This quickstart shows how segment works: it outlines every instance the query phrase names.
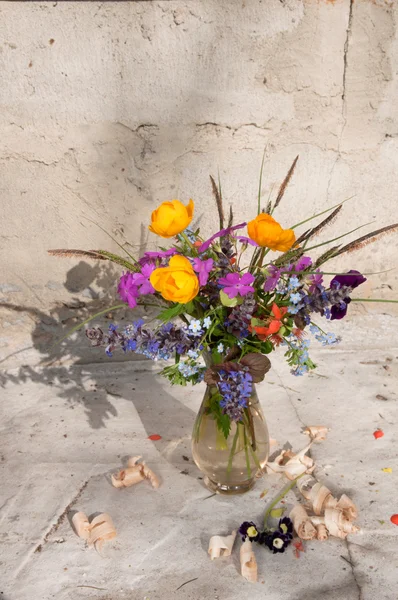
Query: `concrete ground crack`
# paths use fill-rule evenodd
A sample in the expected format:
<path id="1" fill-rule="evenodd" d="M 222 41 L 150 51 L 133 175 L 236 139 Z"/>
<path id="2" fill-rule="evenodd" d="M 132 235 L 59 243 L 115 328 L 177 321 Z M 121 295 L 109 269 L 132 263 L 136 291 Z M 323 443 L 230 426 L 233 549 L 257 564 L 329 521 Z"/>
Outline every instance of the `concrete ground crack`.
<path id="1" fill-rule="evenodd" d="M 348 21 L 346 33 L 346 37 L 344 47 L 344 54 L 343 59 L 344 63 L 343 74 L 343 89 L 341 99 L 342 97 L 342 109 L 343 117 L 345 117 L 346 101 L 346 79 L 348 64 L 348 53 L 350 38 L 351 38 L 352 28 L 353 12 L 354 0 L 350 0 Z"/>
<path id="2" fill-rule="evenodd" d="M 351 567 L 352 573 L 358 592 L 358 600 L 363 600 L 362 589 L 358 581 L 355 571 L 355 566 L 352 555 L 349 542 L 346 538 L 345 540 L 346 546 L 349 558 L 349 563 Z"/>
<path id="3" fill-rule="evenodd" d="M 91 478 L 91 475 L 81 486 L 75 495 L 59 516 L 57 520 L 51 527 L 45 535 L 42 541 L 36 548 L 34 552 L 36 553 L 41 552 L 42 548 L 47 542 L 50 536 L 57 530 L 64 520 L 67 514 L 71 509 L 80 497 L 83 492 L 87 486 Z"/>

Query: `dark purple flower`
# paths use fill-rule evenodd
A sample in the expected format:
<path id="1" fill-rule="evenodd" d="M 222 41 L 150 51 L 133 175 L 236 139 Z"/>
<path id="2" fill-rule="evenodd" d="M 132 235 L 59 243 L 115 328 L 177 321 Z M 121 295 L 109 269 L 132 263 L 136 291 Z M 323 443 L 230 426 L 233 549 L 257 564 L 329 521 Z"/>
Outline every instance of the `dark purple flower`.
<path id="1" fill-rule="evenodd" d="M 263 543 L 268 546 L 269 549 L 273 551 L 273 553 L 283 553 L 287 547 L 290 543 L 292 538 L 289 536 L 285 535 L 278 530 L 275 531 L 264 536 Z"/>
<path id="2" fill-rule="evenodd" d="M 210 271 L 213 267 L 214 263 L 213 259 L 210 258 L 206 260 L 202 260 L 199 258 L 193 258 L 193 269 L 198 273 L 198 277 L 200 285 L 203 286 L 207 283 Z"/>
<path id="3" fill-rule="evenodd" d="M 231 232 L 242 228 L 246 226 L 246 223 L 242 223 L 237 225 L 223 229 L 213 235 L 198 248 L 198 252 L 201 253 L 205 252 L 210 246 L 212 242 L 216 239 L 220 237 L 223 237 L 230 234 Z"/>
<path id="4" fill-rule="evenodd" d="M 244 296 L 250 293 L 254 293 L 254 288 L 251 284 L 256 280 L 253 275 L 249 273 L 245 273 L 245 274 L 241 276 L 236 272 L 234 273 L 228 273 L 226 276 L 219 279 L 218 282 L 219 285 L 223 286 L 223 290 L 227 295 L 231 299 L 235 298 L 237 295 Z"/>
<path id="5" fill-rule="evenodd" d="M 330 310 L 330 320 L 339 320 L 345 317 L 346 316 L 348 304 L 351 302 L 351 299 L 347 296 L 340 303 L 332 306 Z"/>
<path id="6" fill-rule="evenodd" d="M 252 541 L 256 541 L 258 540 L 260 536 L 260 532 L 258 531 L 257 527 L 254 522 L 243 522 L 239 528 L 238 532 L 242 537 L 242 541 L 245 541 L 247 537 Z"/>
<path id="7" fill-rule="evenodd" d="M 355 270 L 350 270 L 348 273 L 340 275 L 335 276 L 330 283 L 330 288 L 337 287 L 346 286 L 354 289 L 367 280 L 361 273 Z"/>
<path id="8" fill-rule="evenodd" d="M 149 251 L 144 253 L 144 256 L 139 259 L 139 262 L 141 266 L 148 264 L 153 264 L 156 260 L 170 257 L 177 253 L 177 251 L 175 248 L 171 248 L 166 251 Z"/>
<path id="9" fill-rule="evenodd" d="M 312 260 L 311 258 L 306 256 L 302 256 L 294 266 L 295 271 L 297 272 L 305 270 L 307 268 L 312 265 Z"/>
<path id="10" fill-rule="evenodd" d="M 293 523 L 291 519 L 287 517 L 284 517 L 279 520 L 278 529 L 280 532 L 286 536 L 288 536 L 293 539 Z"/>

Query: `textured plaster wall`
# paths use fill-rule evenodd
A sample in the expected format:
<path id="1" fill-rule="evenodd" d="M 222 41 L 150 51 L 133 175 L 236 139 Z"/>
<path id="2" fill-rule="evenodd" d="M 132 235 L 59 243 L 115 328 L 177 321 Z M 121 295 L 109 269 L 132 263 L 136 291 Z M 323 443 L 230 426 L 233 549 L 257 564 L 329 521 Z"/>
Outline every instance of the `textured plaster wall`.
<path id="1" fill-rule="evenodd" d="M 297 171 L 276 216 L 286 226 L 353 195 L 338 223 L 330 227 L 329 234 L 352 230 L 357 224 L 377 220 L 377 227 L 397 220 L 398 172 L 398 76 L 397 3 L 378 0 L 193 0 L 189 1 L 0 3 L 0 180 L 1 202 L 0 237 L 1 246 L 0 299 L 4 302 L 44 307 L 71 294 L 89 298 L 109 287 L 113 275 L 106 270 L 98 286 L 94 282 L 100 273 L 98 265 L 46 256 L 46 249 L 54 247 L 118 249 L 115 243 L 91 221 L 96 221 L 122 243 L 127 240 L 140 251 L 154 247 L 158 240 L 147 231 L 149 213 L 161 201 L 175 197 L 185 201 L 195 198 L 197 220 L 208 234 L 217 225 L 208 176 L 220 172 L 226 201 L 232 203 L 238 220 L 254 216 L 262 150 L 267 147 L 262 194 L 265 203 L 287 171 L 296 154 L 300 155 Z M 398 237 L 393 235 L 329 265 L 331 269 L 355 267 L 365 271 L 379 271 L 395 265 Z M 377 276 L 363 293 L 395 296 L 397 273 Z"/>

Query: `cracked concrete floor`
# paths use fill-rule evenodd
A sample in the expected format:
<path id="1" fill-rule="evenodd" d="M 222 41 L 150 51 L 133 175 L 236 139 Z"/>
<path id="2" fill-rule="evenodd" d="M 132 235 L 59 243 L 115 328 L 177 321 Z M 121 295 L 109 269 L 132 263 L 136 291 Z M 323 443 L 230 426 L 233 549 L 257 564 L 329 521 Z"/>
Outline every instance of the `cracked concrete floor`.
<path id="1" fill-rule="evenodd" d="M 267 500 L 282 486 L 278 476 L 265 476 L 249 494 L 238 498 L 210 497 L 190 456 L 190 432 L 203 392 L 202 388 L 172 389 L 146 362 L 70 365 L 54 367 L 31 366 L 28 374 L 20 366 L 2 372 L 1 414 L 0 567 L 1 575 L 0 598 L 7 600 L 34 600 L 98 598 L 104 600 L 163 600 L 178 598 L 189 600 L 231 600 L 243 597 L 272 600 L 397 600 L 398 530 L 388 520 L 398 509 L 396 496 L 398 465 L 396 448 L 398 347 L 391 347 L 391 332 L 396 331 L 396 316 L 363 314 L 361 318 L 346 323 L 344 341 L 335 349 L 320 349 L 312 354 L 319 364 L 318 373 L 305 378 L 293 378 L 279 356 L 273 358 L 273 368 L 258 389 L 272 436 L 282 445 L 287 442 L 297 449 L 306 443 L 301 431 L 303 425 L 324 424 L 332 428 L 326 441 L 313 447 L 318 476 L 333 492 L 346 492 L 359 504 L 361 533 L 350 537 L 346 543 L 336 539 L 305 544 L 306 551 L 296 560 L 291 549 L 278 557 L 258 547 L 259 583 L 251 586 L 239 576 L 237 547 L 232 557 L 210 562 L 206 552 L 210 535 L 228 532 L 246 518 L 259 520 L 266 504 L 259 494 L 268 488 Z M 74 510 L 110 512 L 119 535 L 104 547 L 101 556 L 86 546 L 72 531 L 69 520 Z M 108 474 L 119 468 L 126 456 L 142 453 L 150 466 L 162 477 L 161 489 L 154 491 L 145 483 L 122 491 L 112 488 Z M 377 333 L 372 348 L 366 346 L 370 326 Z M 375 441 L 372 434 L 377 427 L 383 428 L 385 436 Z M 147 438 L 154 432 L 163 437 L 155 443 Z M 391 466 L 392 474 L 381 471 Z M 287 501 L 294 502 L 293 491 Z"/>

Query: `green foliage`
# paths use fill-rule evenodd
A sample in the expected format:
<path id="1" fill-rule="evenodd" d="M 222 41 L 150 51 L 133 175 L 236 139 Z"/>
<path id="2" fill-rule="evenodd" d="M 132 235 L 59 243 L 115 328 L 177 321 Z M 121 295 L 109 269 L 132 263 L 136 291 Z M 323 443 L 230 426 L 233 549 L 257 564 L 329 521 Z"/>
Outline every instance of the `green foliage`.
<path id="1" fill-rule="evenodd" d="M 176 304 L 173 306 L 162 311 L 157 317 L 160 321 L 167 322 L 174 318 L 185 313 L 190 314 L 194 310 L 194 306 L 192 302 L 185 304 Z"/>
<path id="2" fill-rule="evenodd" d="M 222 395 L 218 391 L 211 396 L 209 404 L 209 410 L 215 419 L 218 430 L 222 432 L 226 440 L 230 433 L 231 425 L 231 421 L 228 415 L 224 414 L 220 405 L 220 400 L 222 399 Z"/>

